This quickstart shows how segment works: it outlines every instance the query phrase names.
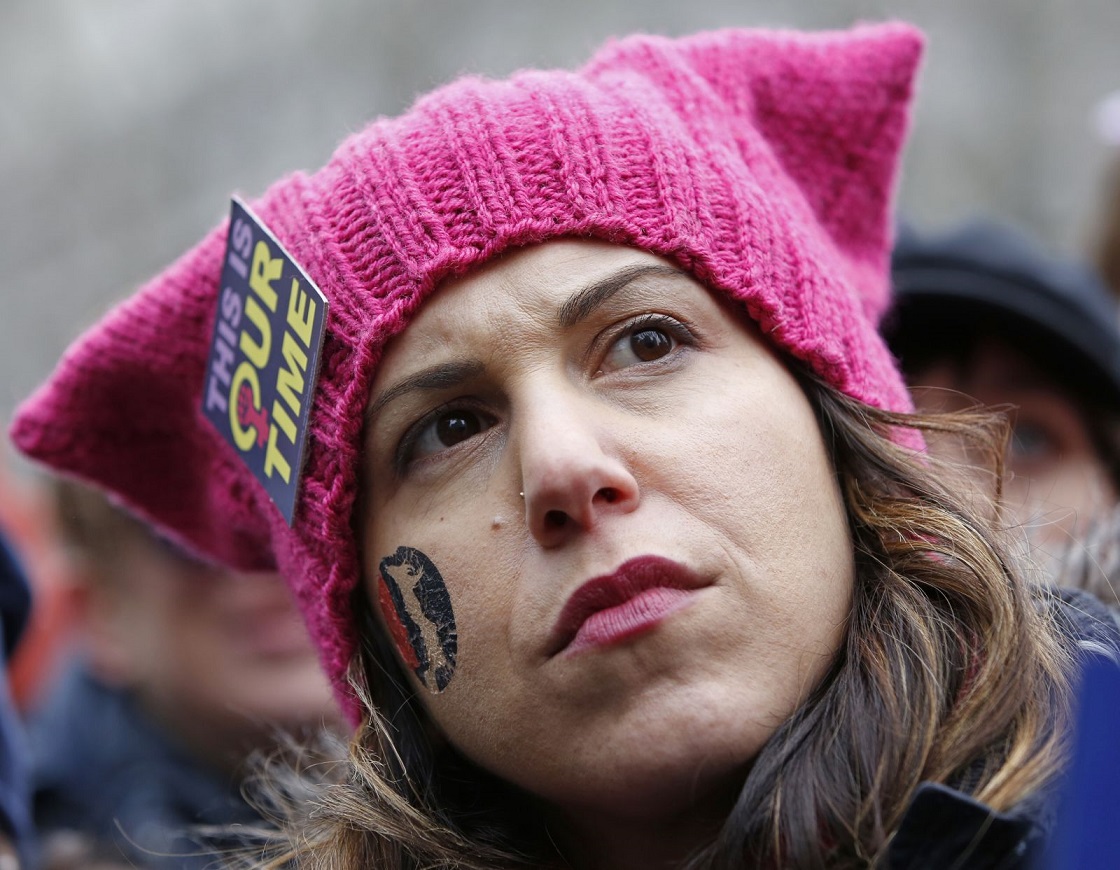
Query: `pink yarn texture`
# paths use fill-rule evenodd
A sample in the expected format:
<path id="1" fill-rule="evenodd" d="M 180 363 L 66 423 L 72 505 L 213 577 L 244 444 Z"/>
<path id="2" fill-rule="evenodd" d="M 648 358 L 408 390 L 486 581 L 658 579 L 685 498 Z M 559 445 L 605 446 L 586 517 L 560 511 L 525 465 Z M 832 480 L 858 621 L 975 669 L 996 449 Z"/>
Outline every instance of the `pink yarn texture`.
<path id="1" fill-rule="evenodd" d="M 771 340 L 850 396 L 884 408 L 909 410 L 908 394 L 875 327 L 887 304 L 891 201 L 922 38 L 910 26 L 888 23 L 829 33 L 723 30 L 680 39 L 640 36 L 609 43 L 578 71 L 525 71 L 499 82 L 469 76 L 432 92 L 398 118 L 379 120 L 343 142 L 324 169 L 281 179 L 250 205 L 331 300 L 319 380 L 310 415 L 308 452 L 295 520 L 290 529 L 254 478 L 202 417 L 200 407 L 227 228 L 224 223 L 71 346 L 49 381 L 21 406 L 10 433 L 21 451 L 58 471 L 94 482 L 191 549 L 244 570 L 278 567 L 289 580 L 344 707 L 354 720 L 360 715 L 344 675 L 357 643 L 350 598 L 362 572 L 351 523 L 359 479 L 363 413 L 381 350 L 444 278 L 463 273 L 504 250 L 565 236 L 597 238 L 654 252 L 675 262 L 713 290 L 738 299 Z"/>

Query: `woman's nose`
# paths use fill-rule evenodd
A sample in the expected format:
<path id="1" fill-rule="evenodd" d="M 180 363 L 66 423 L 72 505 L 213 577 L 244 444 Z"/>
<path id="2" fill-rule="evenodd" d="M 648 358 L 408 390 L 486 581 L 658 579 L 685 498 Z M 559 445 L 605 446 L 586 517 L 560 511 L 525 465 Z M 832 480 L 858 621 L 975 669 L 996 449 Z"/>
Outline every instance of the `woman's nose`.
<path id="1" fill-rule="evenodd" d="M 523 491 L 527 521 L 531 534 L 545 547 L 557 546 L 582 532 L 590 531 L 607 517 L 630 512 L 638 506 L 640 494 L 637 482 L 627 463 L 615 448 L 624 442 L 625 434 L 613 430 L 606 414 L 575 403 L 552 401 L 539 405 L 525 416 L 518 432 Z"/>

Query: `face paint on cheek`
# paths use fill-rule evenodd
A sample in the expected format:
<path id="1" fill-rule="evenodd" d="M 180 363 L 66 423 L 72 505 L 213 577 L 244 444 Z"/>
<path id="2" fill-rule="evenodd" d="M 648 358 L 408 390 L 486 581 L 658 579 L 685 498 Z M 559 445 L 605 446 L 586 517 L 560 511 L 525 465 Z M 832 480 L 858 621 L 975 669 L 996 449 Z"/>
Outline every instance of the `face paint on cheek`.
<path id="1" fill-rule="evenodd" d="M 447 687 L 455 671 L 457 656 L 457 630 L 449 594 L 442 577 L 430 559 L 418 549 L 401 546 L 393 555 L 382 558 L 379 567 L 378 601 L 389 631 L 403 661 L 429 690 L 436 693 L 441 692 Z"/>

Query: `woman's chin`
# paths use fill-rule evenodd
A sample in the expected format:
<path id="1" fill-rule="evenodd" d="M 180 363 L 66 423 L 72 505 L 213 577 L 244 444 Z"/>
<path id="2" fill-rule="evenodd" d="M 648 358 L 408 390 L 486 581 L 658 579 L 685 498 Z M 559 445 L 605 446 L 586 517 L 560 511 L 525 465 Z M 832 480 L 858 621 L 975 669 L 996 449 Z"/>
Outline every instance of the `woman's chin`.
<path id="1" fill-rule="evenodd" d="M 671 824 L 682 819 L 726 818 L 745 779 L 751 761 L 741 761 L 735 765 L 696 765 L 660 766 L 631 771 L 618 771 L 615 776 L 595 790 L 586 787 L 574 790 L 573 800 L 556 804 L 572 819 L 594 817 L 638 825 L 656 822 Z"/>
<path id="2" fill-rule="evenodd" d="M 683 706 L 673 710 L 674 716 L 648 716 L 643 723 L 624 722 L 616 729 L 591 737 L 574 746 L 556 747 L 554 764 L 534 770 L 524 767 L 510 775 L 520 786 L 543 797 L 547 802 L 571 813 L 591 813 L 635 821 L 668 818 L 717 803 L 727 812 L 754 759 L 771 732 L 732 710 Z"/>

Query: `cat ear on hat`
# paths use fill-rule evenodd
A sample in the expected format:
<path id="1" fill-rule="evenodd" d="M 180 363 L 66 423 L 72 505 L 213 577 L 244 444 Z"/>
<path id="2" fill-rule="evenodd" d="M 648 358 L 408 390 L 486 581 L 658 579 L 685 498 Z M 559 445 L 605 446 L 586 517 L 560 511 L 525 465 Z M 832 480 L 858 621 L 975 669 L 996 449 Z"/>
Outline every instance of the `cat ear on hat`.
<path id="1" fill-rule="evenodd" d="M 273 568 L 268 527 L 250 479 L 199 412 L 227 230 L 223 224 L 126 302 L 121 303 L 71 347 L 50 378 L 18 408 L 10 432 L 13 443 L 31 459 L 115 493 L 123 504 L 160 527 L 190 549 L 243 569 Z"/>
<path id="2" fill-rule="evenodd" d="M 601 68 L 639 64 L 648 76 L 680 77 L 682 65 L 664 62 L 667 54 L 686 60 L 685 66 L 706 85 L 712 98 L 702 104 L 679 108 L 683 112 L 707 111 L 718 124 L 740 129 L 739 141 L 744 161 L 751 165 L 760 138 L 792 183 L 790 194 L 802 197 L 808 211 L 845 258 L 866 314 L 877 321 L 889 303 L 887 268 L 892 231 L 891 209 L 900 153 L 909 127 L 909 106 L 924 42 L 920 31 L 902 22 L 860 26 L 848 31 L 812 33 L 723 30 L 677 40 L 641 38 L 620 41 L 596 58 Z"/>
<path id="3" fill-rule="evenodd" d="M 798 41 L 773 58 L 773 63 L 787 65 L 774 77 L 758 77 L 754 85 L 755 122 L 766 135 L 788 174 L 798 182 L 820 223 L 861 274 L 854 275 L 867 314 L 877 321 L 889 304 L 889 281 L 885 280 L 893 228 L 891 209 L 900 153 L 908 130 L 912 90 L 923 44 L 920 32 L 904 24 L 858 28 L 850 34 Z"/>

